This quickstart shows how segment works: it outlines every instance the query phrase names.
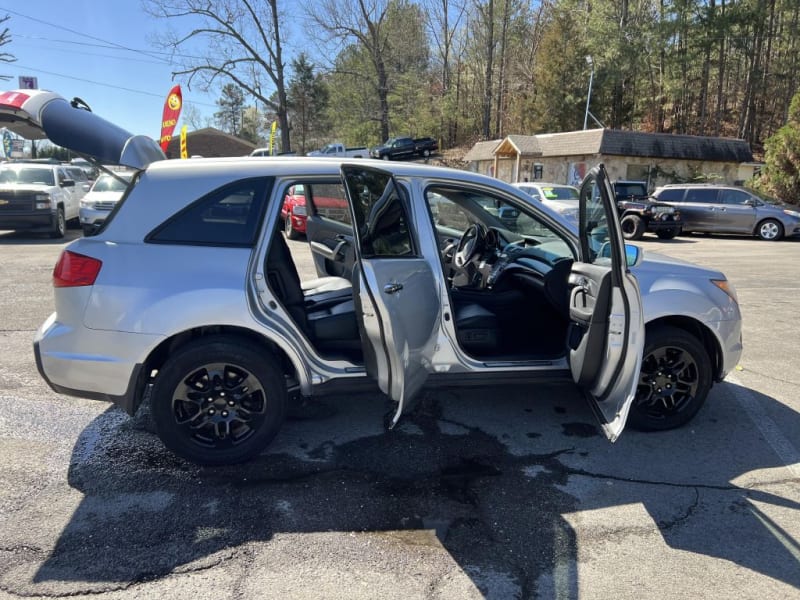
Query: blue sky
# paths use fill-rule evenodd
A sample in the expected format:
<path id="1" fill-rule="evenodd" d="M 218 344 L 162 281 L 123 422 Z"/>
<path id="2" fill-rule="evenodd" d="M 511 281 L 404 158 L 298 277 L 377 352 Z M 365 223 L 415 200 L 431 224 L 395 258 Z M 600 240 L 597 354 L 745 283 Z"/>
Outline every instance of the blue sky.
<path id="1" fill-rule="evenodd" d="M 8 14 L 11 18 L 4 25 L 10 29 L 11 43 L 1 49 L 17 57 L 14 63 L 0 63 L 0 75 L 12 76 L 10 81 L 0 81 L 1 89 L 17 89 L 19 76 L 37 76 L 39 88 L 51 90 L 69 99 L 76 96 L 86 101 L 95 113 L 133 133 L 159 138 L 162 109 L 167 94 L 175 83 L 181 83 L 185 111 L 191 105 L 205 117 L 211 117 L 217 109 L 215 103 L 220 94 L 218 89 L 206 94 L 194 86 L 189 90 L 185 84 L 172 78 L 167 52 L 153 45 L 153 37 L 169 25 L 166 21 L 154 19 L 145 13 L 138 0 L 36 0 L 20 1 L 0 0 L 0 16 Z M 181 116 L 176 132 L 186 123 L 185 112 Z M 289 45 L 287 63 L 296 54 Z"/>

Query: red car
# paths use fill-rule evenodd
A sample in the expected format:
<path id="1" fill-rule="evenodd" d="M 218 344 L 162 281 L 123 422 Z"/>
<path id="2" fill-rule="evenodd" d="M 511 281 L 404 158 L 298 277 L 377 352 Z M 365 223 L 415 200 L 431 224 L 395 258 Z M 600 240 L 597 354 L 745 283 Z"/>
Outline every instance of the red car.
<path id="1" fill-rule="evenodd" d="M 284 198 L 281 210 L 281 217 L 284 223 L 284 230 L 287 238 L 292 239 L 297 239 L 306 233 L 306 221 L 307 217 L 305 191 L 302 183 L 294 186 L 290 187 Z"/>

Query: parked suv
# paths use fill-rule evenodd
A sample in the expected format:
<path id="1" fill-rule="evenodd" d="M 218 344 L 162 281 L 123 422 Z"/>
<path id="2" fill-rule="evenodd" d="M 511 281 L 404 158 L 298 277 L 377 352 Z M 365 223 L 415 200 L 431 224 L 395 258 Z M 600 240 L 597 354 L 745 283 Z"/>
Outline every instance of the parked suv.
<path id="1" fill-rule="evenodd" d="M 645 232 L 653 232 L 661 239 L 668 240 L 678 235 L 682 229 L 682 215 L 675 207 L 664 202 L 658 202 L 649 197 L 646 182 L 617 180 L 613 185 L 622 227 L 624 239 L 635 240 L 641 239 Z"/>
<path id="2" fill-rule="evenodd" d="M 34 232 L 45 232 L 54 238 L 62 238 L 65 234 L 67 222 L 78 219 L 79 199 L 86 192 L 80 187 L 76 190 L 76 182 L 65 166 L 43 162 L 11 162 L 0 164 L 0 229 L 28 230 Z M 74 168 L 80 171 L 84 182 L 86 178 L 80 169 Z"/>
<path id="3" fill-rule="evenodd" d="M 711 385 L 735 366 L 741 352 L 740 315 L 733 288 L 721 273 L 660 258 L 645 265 L 640 249 L 623 244 L 610 186 L 603 165 L 593 168 L 580 188 L 578 225 L 541 206 L 513 186 L 478 174 L 426 165 L 308 158 L 167 160 L 151 138 L 126 136 L 94 113 L 78 110 L 52 92 L 0 94 L 0 122 L 40 129 L 63 145 L 72 140 L 77 151 L 142 171 L 98 235 L 77 239 L 64 249 L 53 272 L 56 311 L 40 326 L 33 344 L 40 375 L 58 392 L 114 402 L 132 414 L 147 397 L 158 435 L 175 453 L 198 463 L 219 464 L 241 461 L 257 455 L 279 430 L 288 403 L 306 396 L 376 386 L 396 402 L 393 427 L 426 383 L 444 386 L 516 384 L 535 388 L 538 381 L 569 380 L 584 389 L 606 435 L 615 440 L 629 419 L 643 429 L 665 429 L 687 423 L 698 411 Z M 305 186 L 308 247 L 320 278 L 302 282 L 280 227 L 281 201 L 291 187 Z M 648 306 L 643 308 L 638 280 L 647 292 Z"/>
<path id="4" fill-rule="evenodd" d="M 763 240 L 778 240 L 785 236 L 800 235 L 800 211 L 747 189 L 736 186 L 712 184 L 672 184 L 657 188 L 653 195 L 660 201 L 668 202 L 680 207 L 683 223 L 683 230 L 687 232 L 698 232 L 754 235 Z"/>

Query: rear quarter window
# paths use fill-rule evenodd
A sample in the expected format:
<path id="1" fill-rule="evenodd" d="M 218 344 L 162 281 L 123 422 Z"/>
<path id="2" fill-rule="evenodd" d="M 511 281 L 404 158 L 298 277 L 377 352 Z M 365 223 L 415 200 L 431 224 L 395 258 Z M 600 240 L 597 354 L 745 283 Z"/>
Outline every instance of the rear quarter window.
<path id="1" fill-rule="evenodd" d="M 249 247 L 254 245 L 266 202 L 266 197 L 273 181 L 265 179 L 250 179 L 240 181 L 218 189 L 201 198 L 173 216 L 147 236 L 146 241 L 152 243 Z"/>

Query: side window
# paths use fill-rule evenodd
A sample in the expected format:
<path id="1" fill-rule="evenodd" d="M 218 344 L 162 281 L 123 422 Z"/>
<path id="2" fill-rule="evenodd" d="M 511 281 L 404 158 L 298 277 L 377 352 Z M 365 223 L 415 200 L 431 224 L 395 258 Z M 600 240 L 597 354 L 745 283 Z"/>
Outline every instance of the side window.
<path id="1" fill-rule="evenodd" d="M 266 195 L 272 180 L 258 179 L 251 179 L 237 182 L 214 191 L 182 210 L 152 232 L 147 238 L 146 242 L 198 245 L 212 245 L 246 247 L 254 245 L 260 223 Z"/>
<path id="2" fill-rule="evenodd" d="M 685 194 L 685 188 L 663 188 L 658 192 L 657 197 L 658 201 L 669 202 L 683 202 L 684 192 Z"/>
<path id="3" fill-rule="evenodd" d="M 717 202 L 717 190 L 708 188 L 688 188 L 686 195 L 686 202 L 713 204 Z"/>
<path id="4" fill-rule="evenodd" d="M 433 221 L 434 225 L 437 230 L 448 230 L 448 233 L 460 235 L 470 226 L 471 220 L 468 212 L 448 197 L 448 196 L 438 192 L 429 190 L 426 194 L 426 202 Z"/>
<path id="5" fill-rule="evenodd" d="M 355 224 L 362 257 L 411 257 L 416 255 L 411 232 L 411 226 L 408 212 L 402 192 L 389 174 L 366 169 L 344 168 L 346 186 L 355 219 Z"/>
<path id="6" fill-rule="evenodd" d="M 307 196 L 310 197 L 316 215 L 328 219 L 351 226 L 352 222 L 349 210 L 344 187 L 341 183 L 315 183 L 311 184 L 307 184 L 308 190 Z"/>
<path id="7" fill-rule="evenodd" d="M 720 202 L 729 205 L 742 205 L 752 197 L 749 194 L 741 190 L 731 189 L 724 189 L 720 191 Z"/>

